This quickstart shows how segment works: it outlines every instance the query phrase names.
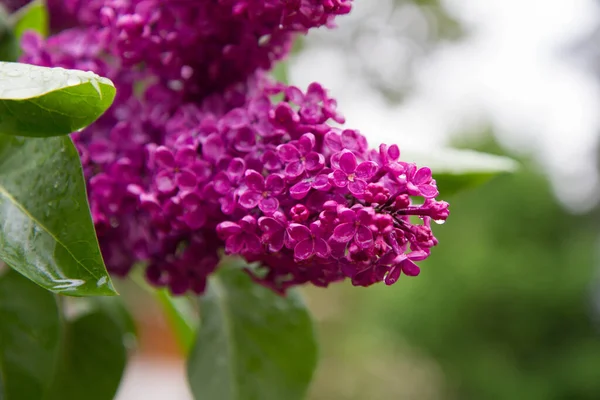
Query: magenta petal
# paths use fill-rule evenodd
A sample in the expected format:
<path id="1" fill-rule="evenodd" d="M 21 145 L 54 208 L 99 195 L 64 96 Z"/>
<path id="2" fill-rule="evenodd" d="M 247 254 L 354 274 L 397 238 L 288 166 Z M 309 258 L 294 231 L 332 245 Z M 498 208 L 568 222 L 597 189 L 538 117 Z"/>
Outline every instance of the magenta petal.
<path id="1" fill-rule="evenodd" d="M 396 161 L 400 156 L 400 150 L 398 146 L 394 144 L 389 147 L 387 153 L 391 160 Z"/>
<path id="2" fill-rule="evenodd" d="M 229 237 L 228 237 L 225 243 L 225 249 L 228 254 L 239 254 L 240 250 L 241 250 L 244 243 L 242 238 L 241 236 L 243 235 L 233 235 Z"/>
<path id="3" fill-rule="evenodd" d="M 268 244 L 269 251 L 274 252 L 278 252 L 283 248 L 284 244 L 284 231 L 282 231 L 270 237 Z"/>
<path id="4" fill-rule="evenodd" d="M 357 230 L 355 238 L 356 243 L 362 248 L 369 248 L 373 243 L 373 236 L 371 230 L 369 230 L 366 226 L 362 225 L 360 225 Z"/>
<path id="5" fill-rule="evenodd" d="M 302 135 L 302 136 L 298 141 L 297 145 L 299 150 L 302 154 L 308 154 L 314 148 L 316 140 L 314 134 L 310 133 L 306 133 Z"/>
<path id="6" fill-rule="evenodd" d="M 243 159 L 239 158 L 233 158 L 229 163 L 227 170 L 227 172 L 230 178 L 235 180 L 236 179 L 240 179 L 244 173 L 246 166 L 245 167 L 245 162 Z"/>
<path id="7" fill-rule="evenodd" d="M 185 214 L 182 219 L 186 223 L 189 228 L 194 229 L 198 229 L 202 227 L 206 221 L 206 215 L 201 207 L 194 210 Z"/>
<path id="8" fill-rule="evenodd" d="M 307 238 L 297 244 L 294 248 L 294 255 L 296 259 L 301 260 L 306 260 L 314 254 L 314 242 L 312 238 Z"/>
<path id="9" fill-rule="evenodd" d="M 339 135 L 332 131 L 330 131 L 325 135 L 324 140 L 324 144 L 332 150 L 338 152 L 342 150 L 342 146 L 341 141 Z"/>
<path id="10" fill-rule="evenodd" d="M 376 174 L 378 167 L 376 163 L 371 161 L 365 161 L 358 165 L 355 173 L 356 177 L 366 180 L 370 179 Z"/>
<path id="11" fill-rule="evenodd" d="M 231 188 L 231 183 L 226 174 L 225 173 L 221 171 L 214 176 L 213 181 L 213 186 L 215 191 L 220 194 L 224 194 L 228 192 Z"/>
<path id="12" fill-rule="evenodd" d="M 294 161 L 287 165 L 285 169 L 285 173 L 288 177 L 293 178 L 295 178 L 301 175 L 304 171 L 304 165 L 302 162 L 298 161 Z"/>
<path id="13" fill-rule="evenodd" d="M 241 227 L 237 224 L 228 220 L 217 225 L 217 233 L 221 238 L 225 238 L 233 235 L 237 235 L 242 232 L 242 231 Z"/>
<path id="14" fill-rule="evenodd" d="M 422 196 L 426 198 L 432 198 L 436 197 L 439 193 L 436 187 L 429 184 L 425 184 L 427 185 L 422 185 L 418 186 L 418 188 Z"/>
<path id="15" fill-rule="evenodd" d="M 331 182 L 336 186 L 342 188 L 340 187 L 345 187 L 348 183 L 348 178 L 346 174 L 340 170 L 335 170 L 331 175 L 330 173 Z"/>
<path id="16" fill-rule="evenodd" d="M 311 188 L 311 183 L 303 180 L 299 182 L 290 188 L 290 195 L 293 199 L 297 199 L 298 200 L 304 198 L 309 192 Z"/>
<path id="17" fill-rule="evenodd" d="M 350 151 L 344 150 L 341 155 L 339 161 L 339 165 L 341 170 L 348 175 L 354 173 L 357 167 L 357 161 L 355 155 Z"/>
<path id="18" fill-rule="evenodd" d="M 293 145 L 289 144 L 284 144 L 277 147 L 278 152 L 279 156 L 282 161 L 287 162 L 298 161 L 300 158 L 300 153 L 297 148 Z"/>
<path id="19" fill-rule="evenodd" d="M 181 170 L 176 176 L 177 186 L 183 189 L 194 189 L 197 184 L 197 180 L 196 175 L 192 172 L 188 170 Z"/>
<path id="20" fill-rule="evenodd" d="M 265 184 L 263 176 L 259 173 L 253 170 L 247 170 L 245 174 L 245 182 L 249 189 L 262 192 L 265 188 Z"/>
<path id="21" fill-rule="evenodd" d="M 350 182 L 348 182 L 348 188 L 349 190 L 354 196 L 361 197 L 363 196 L 367 187 L 367 182 L 361 179 L 355 179 L 354 181 Z"/>
<path id="22" fill-rule="evenodd" d="M 325 240 L 321 238 L 317 238 L 314 242 L 314 250 L 317 255 L 318 256 L 322 258 L 327 258 L 328 257 L 330 252 L 329 247 L 329 246 Z"/>
<path id="23" fill-rule="evenodd" d="M 417 261 L 425 260 L 429 255 L 427 251 L 421 250 L 416 250 L 418 251 L 414 251 L 407 255 L 410 260 Z"/>
<path id="24" fill-rule="evenodd" d="M 429 183 L 431 180 L 431 172 L 430 168 L 426 167 L 423 167 L 418 170 L 411 181 L 417 186 Z"/>
<path id="25" fill-rule="evenodd" d="M 279 175 L 274 174 L 267 177 L 265 185 L 266 189 L 267 190 L 272 193 L 276 195 L 281 193 L 285 187 L 285 183 L 283 179 L 280 175 Z"/>
<path id="26" fill-rule="evenodd" d="M 322 174 L 315 177 L 313 183 L 312 182 L 312 187 L 320 191 L 328 191 L 331 187 L 328 176 L 324 174 Z"/>
<path id="27" fill-rule="evenodd" d="M 159 172 L 155 178 L 155 183 L 158 191 L 165 193 L 169 193 L 175 190 L 176 188 L 175 178 L 171 172 L 163 170 L 163 171 Z"/>
<path id="28" fill-rule="evenodd" d="M 331 238 L 332 239 L 338 242 L 349 242 L 355 235 L 357 231 L 357 227 L 355 223 L 351 222 L 347 222 L 339 225 L 335 228 Z"/>
<path id="29" fill-rule="evenodd" d="M 395 283 L 396 283 L 400 276 L 403 269 L 399 266 L 394 266 L 388 273 L 385 278 L 385 284 L 387 285 L 391 285 Z"/>
<path id="30" fill-rule="evenodd" d="M 325 159 L 323 155 L 315 152 L 310 152 L 306 157 L 305 166 L 307 170 L 311 171 L 315 171 L 319 170 L 323 168 L 325 164 Z"/>
<path id="31" fill-rule="evenodd" d="M 418 276 L 420 273 L 420 269 L 415 263 L 408 259 L 402 261 L 401 266 L 404 273 L 409 276 Z"/>
<path id="32" fill-rule="evenodd" d="M 251 209 L 257 206 L 259 203 L 263 198 L 261 193 L 256 191 L 248 190 L 242 194 L 239 200 L 239 204 L 243 207 L 247 209 Z"/>
<path id="33" fill-rule="evenodd" d="M 258 225 L 262 232 L 271 235 L 278 231 L 283 230 L 283 227 L 281 223 L 274 218 L 270 217 L 261 217 L 258 221 Z"/>
<path id="34" fill-rule="evenodd" d="M 305 226 L 300 224 L 292 223 L 287 230 L 287 231 L 292 242 L 298 242 L 306 239 L 311 237 L 311 233 L 309 229 Z"/>
<path id="35" fill-rule="evenodd" d="M 167 147 L 163 146 L 160 146 L 155 149 L 154 158 L 158 165 L 165 167 L 172 168 L 175 166 L 175 160 L 173 155 L 171 151 Z"/>
<path id="36" fill-rule="evenodd" d="M 271 197 L 267 198 L 263 198 L 258 204 L 260 210 L 264 213 L 268 215 L 272 214 L 277 210 L 279 206 L 279 202 L 277 198 Z"/>
<path id="37" fill-rule="evenodd" d="M 191 146 L 187 146 L 178 150 L 175 157 L 175 160 L 179 166 L 189 166 L 194 163 L 198 157 L 197 151 Z"/>

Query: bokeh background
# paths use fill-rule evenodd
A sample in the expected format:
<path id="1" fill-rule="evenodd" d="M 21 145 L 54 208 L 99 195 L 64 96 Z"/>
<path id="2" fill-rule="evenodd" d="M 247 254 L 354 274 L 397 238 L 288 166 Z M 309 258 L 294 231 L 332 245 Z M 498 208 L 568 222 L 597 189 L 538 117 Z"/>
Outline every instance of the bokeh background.
<path id="1" fill-rule="evenodd" d="M 384 141 L 405 148 L 426 149 L 450 145 L 512 156 L 522 162 L 518 173 L 499 177 L 478 188 L 448 198 L 452 206 L 448 223 L 435 229 L 440 242 L 417 278 L 402 278 L 396 285 L 356 288 L 342 284 L 325 289 L 305 289 L 306 297 L 317 321 L 321 345 L 321 362 L 308 400 L 377 400 L 400 399 L 514 400 L 596 400 L 600 398 L 600 222 L 598 163 L 600 128 L 600 3 L 594 0 L 356 0 L 352 15 L 338 19 L 338 30 L 313 32 L 300 40 L 287 66 L 290 82 L 302 86 L 316 80 L 330 88 L 350 126 L 360 129 L 374 145 Z M 188 400 L 182 356 L 153 298 L 128 290 L 139 320 L 141 341 L 117 400 L 142 399 Z"/>

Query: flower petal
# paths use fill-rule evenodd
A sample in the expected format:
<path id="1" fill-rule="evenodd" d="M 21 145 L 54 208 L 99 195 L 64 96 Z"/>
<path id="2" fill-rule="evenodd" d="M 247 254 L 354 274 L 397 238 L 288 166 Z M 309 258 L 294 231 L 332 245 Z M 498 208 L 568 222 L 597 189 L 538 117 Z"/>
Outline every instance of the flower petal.
<path id="1" fill-rule="evenodd" d="M 272 174 L 267 177 L 265 185 L 267 191 L 271 192 L 271 193 L 276 195 L 280 194 L 283 190 L 285 186 L 285 183 L 283 179 L 280 175 L 276 174 Z"/>
<path id="2" fill-rule="evenodd" d="M 167 147 L 163 146 L 158 146 L 155 150 L 154 155 L 154 159 L 157 163 L 160 166 L 168 168 L 172 168 L 175 167 L 175 160 L 173 154 Z"/>
<path id="3" fill-rule="evenodd" d="M 359 246 L 360 247 L 364 249 L 371 247 L 373 243 L 373 236 L 371 230 L 366 227 L 367 226 L 361 225 L 360 225 L 357 230 L 355 237 L 355 241 Z"/>
<path id="4" fill-rule="evenodd" d="M 329 255 L 330 251 L 329 246 L 325 240 L 321 238 L 316 238 L 314 241 L 314 250 L 317 256 L 321 257 L 322 258 L 327 258 Z"/>
<path id="5" fill-rule="evenodd" d="M 286 166 L 285 171 L 286 176 L 293 179 L 299 177 L 304 171 L 304 163 L 303 163 L 299 161 L 293 161 Z"/>
<path id="6" fill-rule="evenodd" d="M 315 152 L 311 152 L 306 156 L 305 165 L 306 169 L 309 171 L 317 171 L 323 168 L 325 164 L 325 159 L 323 155 Z"/>
<path id="7" fill-rule="evenodd" d="M 306 239 L 312 237 L 309 228 L 304 225 L 300 224 L 293 223 L 288 227 L 287 231 L 292 242 L 298 242 Z"/>
<path id="8" fill-rule="evenodd" d="M 346 222 L 348 223 L 343 223 L 339 225 L 334 229 L 331 239 L 332 239 L 338 242 L 349 242 L 355 235 L 357 231 L 357 227 L 355 223 L 351 222 Z"/>
<path id="9" fill-rule="evenodd" d="M 426 184 L 430 182 L 432 177 L 430 168 L 426 167 L 423 167 L 418 170 L 415 174 L 412 179 L 412 184 L 413 182 L 416 186 Z"/>
<path id="10" fill-rule="evenodd" d="M 176 185 L 175 178 L 171 171 L 163 170 L 157 174 L 154 180 L 158 191 L 165 193 L 170 193 L 176 189 Z"/>
<path id="11" fill-rule="evenodd" d="M 378 169 L 378 167 L 376 163 L 371 161 L 366 161 L 361 163 L 357 166 L 356 171 L 355 173 L 357 177 L 362 179 L 367 180 L 371 179 L 376 173 Z"/>
<path id="12" fill-rule="evenodd" d="M 311 183 L 310 181 L 302 180 L 290 188 L 290 195 L 293 199 L 297 199 L 298 200 L 304 198 L 309 192 L 311 188 Z"/>
<path id="13" fill-rule="evenodd" d="M 251 209 L 257 206 L 263 198 L 262 194 L 259 192 L 251 190 L 248 190 L 242 194 L 239 200 L 239 204 L 243 207 L 247 209 Z"/>
<path id="14" fill-rule="evenodd" d="M 331 174 L 330 175 L 330 182 L 332 182 L 335 186 L 340 188 L 345 187 L 348 183 L 348 179 L 347 174 L 340 170 L 336 170 Z"/>
<path id="15" fill-rule="evenodd" d="M 396 283 L 400 276 L 402 271 L 402 268 L 398 265 L 399 266 L 394 266 L 388 273 L 385 278 L 385 284 L 387 285 L 391 285 L 395 283 Z"/>
<path id="16" fill-rule="evenodd" d="M 341 170 L 348 175 L 349 174 L 354 173 L 357 167 L 357 163 L 356 156 L 350 151 L 344 150 L 341 155 L 339 159 L 339 165 Z"/>
<path id="17" fill-rule="evenodd" d="M 182 189 L 186 190 L 190 190 L 196 188 L 197 182 L 196 175 L 192 172 L 188 170 L 182 170 L 176 174 L 176 178 L 177 186 Z"/>
<path id="18" fill-rule="evenodd" d="M 278 145 L 277 149 L 279 157 L 282 161 L 287 162 L 298 161 L 300 158 L 300 153 L 297 148 L 293 145 L 289 144 Z"/>
<path id="19" fill-rule="evenodd" d="M 403 272 L 408 276 L 418 276 L 420 273 L 420 268 L 413 262 L 409 259 L 405 259 L 401 264 L 402 272 Z"/>
<path id="20" fill-rule="evenodd" d="M 312 183 L 312 187 L 320 191 L 328 191 L 331 187 L 328 176 L 324 174 L 322 174 L 315 177 L 313 182 Z"/>
<path id="21" fill-rule="evenodd" d="M 361 197 L 363 196 L 365 192 L 368 185 L 367 182 L 361 179 L 355 179 L 354 181 L 348 182 L 348 188 L 349 190 L 354 196 Z"/>
<path id="22" fill-rule="evenodd" d="M 294 248 L 294 257 L 299 260 L 305 260 L 309 258 L 313 255 L 315 251 L 314 246 L 315 248 L 314 242 L 312 238 L 308 238 L 303 240 L 297 244 Z"/>
<path id="23" fill-rule="evenodd" d="M 279 201 L 274 197 L 270 197 L 266 198 L 262 198 L 259 202 L 258 205 L 260 210 L 267 215 L 270 215 L 274 213 L 278 209 L 279 205 Z"/>
<path id="24" fill-rule="evenodd" d="M 247 170 L 245 174 L 245 182 L 249 189 L 261 192 L 265 190 L 265 184 L 263 176 L 255 170 Z"/>
<path id="25" fill-rule="evenodd" d="M 432 185 L 428 184 L 424 184 L 426 185 L 419 185 L 418 188 L 422 196 L 426 198 L 432 198 L 436 197 L 439 193 L 436 187 Z"/>

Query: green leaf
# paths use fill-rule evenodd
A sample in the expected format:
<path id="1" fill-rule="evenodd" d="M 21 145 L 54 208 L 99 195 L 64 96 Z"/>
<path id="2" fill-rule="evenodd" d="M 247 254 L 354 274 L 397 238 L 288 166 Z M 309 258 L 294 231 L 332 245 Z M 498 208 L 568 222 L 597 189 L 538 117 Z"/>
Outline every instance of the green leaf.
<path id="1" fill-rule="evenodd" d="M 292 291 L 286 297 L 282 297 L 252 281 L 248 275 L 239 269 L 221 266 L 218 273 L 211 277 L 206 294 L 200 298 L 201 325 L 196 342 L 188 361 L 188 378 L 195 398 L 205 400 L 299 400 L 304 398 L 317 362 L 317 347 L 310 315 L 298 294 Z"/>
<path id="2" fill-rule="evenodd" d="M 443 149 L 431 149 L 426 151 L 402 148 L 401 161 L 414 162 L 420 167 L 426 166 L 430 168 L 436 181 L 441 197 L 448 196 L 457 192 L 480 185 L 500 174 L 514 172 L 518 167 L 518 163 L 511 158 L 468 150 L 447 148 Z"/>
<path id="3" fill-rule="evenodd" d="M 59 347 L 61 332 L 61 321 L 56 296 L 34 284 L 14 271 L 9 271 L 0 277 L 0 399 L 7 400 L 21 400 L 42 399 L 47 388 L 51 384 L 59 351 Z"/>
<path id="4" fill-rule="evenodd" d="M 55 292 L 77 296 L 116 294 L 104 265 L 98 244 L 87 201 L 85 185 L 78 153 L 69 137 L 34 139 L 0 135 L 0 222 L 0 258 L 13 268 L 45 288 Z"/>
<path id="5" fill-rule="evenodd" d="M 12 23 L 14 27 L 14 34 L 19 43 L 23 34 L 26 30 L 33 30 L 45 37 L 48 36 L 49 28 L 49 17 L 47 8 L 43 1 L 39 0 L 35 0 L 21 8 L 11 16 Z"/>
<path id="6" fill-rule="evenodd" d="M 65 135 L 83 128 L 92 123 L 104 113 L 112 103 L 116 94 L 116 89 L 110 80 L 88 72 L 58 68 L 48 68 L 16 63 L 0 63 L 0 133 L 11 135 L 42 137 Z"/>
<path id="7" fill-rule="evenodd" d="M 112 400 L 117 392 L 127 362 L 127 352 L 123 342 L 123 333 L 119 325 L 105 309 L 99 308 L 94 311 L 83 315 L 67 324 L 66 333 L 59 372 L 49 393 L 44 399 L 48 400 Z"/>
<path id="8" fill-rule="evenodd" d="M 195 338 L 199 323 L 198 314 L 191 302 L 192 301 L 189 296 L 173 297 L 167 289 L 158 289 L 148 284 L 143 273 L 141 273 L 143 266 L 138 264 L 138 268 L 134 268 L 131 272 L 129 276 L 137 285 L 155 298 L 159 303 L 163 311 L 170 326 L 173 330 L 175 337 L 180 348 L 184 354 L 188 354 L 191 348 Z"/>
<path id="9" fill-rule="evenodd" d="M 10 23 L 8 14 L 0 3 L 0 62 L 5 61 L 16 61 L 19 55 L 19 45 Z"/>
<path id="10" fill-rule="evenodd" d="M 197 317 L 188 297 L 174 297 L 165 289 L 156 290 L 156 296 L 164 311 L 169 324 L 173 329 L 179 345 L 184 354 L 189 354 L 195 338 L 198 327 L 198 322 Z"/>

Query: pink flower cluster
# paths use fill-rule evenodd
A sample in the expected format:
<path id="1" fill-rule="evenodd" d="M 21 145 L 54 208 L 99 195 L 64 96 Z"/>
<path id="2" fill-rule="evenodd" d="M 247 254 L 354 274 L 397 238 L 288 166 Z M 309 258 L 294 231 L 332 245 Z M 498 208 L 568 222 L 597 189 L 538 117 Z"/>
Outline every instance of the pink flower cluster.
<path id="1" fill-rule="evenodd" d="M 336 103 L 317 82 L 303 90 L 271 81 L 264 71 L 288 49 L 292 33 L 331 23 L 333 16 L 350 11 L 348 0 L 195 1 L 96 1 L 67 3 L 86 27 L 74 27 L 44 41 L 33 36 L 24 38 L 25 62 L 93 70 L 112 78 L 120 90 L 115 104 L 99 121 L 73 137 L 79 149 L 86 176 L 92 213 L 107 266 L 115 274 L 126 275 L 134 263 L 145 262 L 148 279 L 156 285 L 169 287 L 175 294 L 204 291 L 207 279 L 219 262 L 220 252 L 242 256 L 259 267 L 247 270 L 256 281 L 283 294 L 289 287 L 309 282 L 320 287 L 348 278 L 355 285 L 368 286 L 378 282 L 395 283 L 402 274 L 413 276 L 420 272 L 415 262 L 427 258 L 437 241 L 431 232 L 431 221 L 444 221 L 448 215 L 448 203 L 434 199 L 439 195 L 430 169 L 401 161 L 399 148 L 395 145 L 369 149 L 365 137 L 355 130 L 332 127 L 332 122 L 345 122 L 336 110 Z"/>

